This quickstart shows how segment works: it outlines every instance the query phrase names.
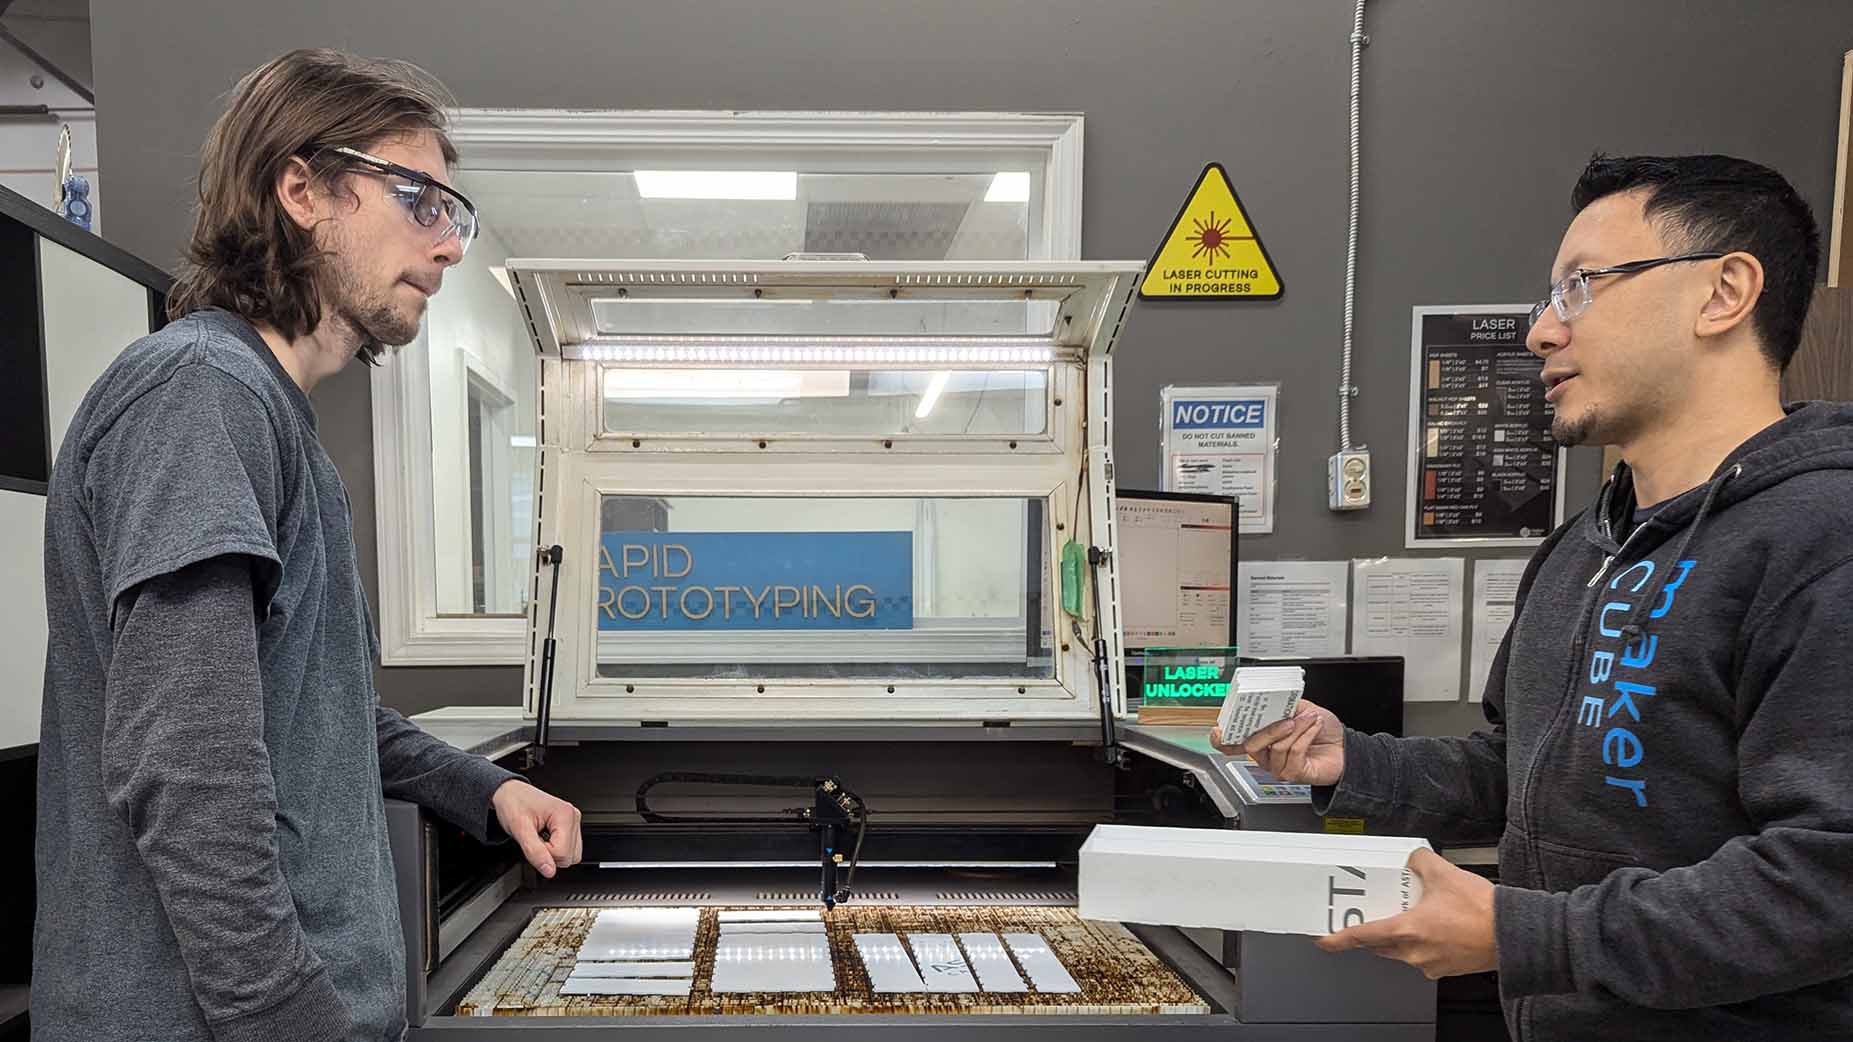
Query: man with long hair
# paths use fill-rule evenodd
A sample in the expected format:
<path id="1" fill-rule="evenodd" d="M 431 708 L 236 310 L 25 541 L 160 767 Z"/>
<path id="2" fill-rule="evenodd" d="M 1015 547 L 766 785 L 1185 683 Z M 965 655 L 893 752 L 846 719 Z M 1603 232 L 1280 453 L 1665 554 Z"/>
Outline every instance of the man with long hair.
<path id="1" fill-rule="evenodd" d="M 59 451 L 48 496 L 45 576 L 50 628 L 40 760 L 32 1028 L 41 1040 L 392 1040 L 404 1032 L 404 952 L 381 794 L 418 801 L 483 841 L 510 836 L 544 877 L 580 858 L 579 811 L 490 763 L 442 744 L 379 703 L 371 680 L 377 645 L 359 572 L 345 487 L 320 442 L 308 392 L 357 357 L 368 364 L 415 337 L 428 302 L 477 231 L 472 204 L 446 182 L 456 154 L 446 135 L 442 89 L 414 67 L 321 51 L 292 51 L 242 79 L 203 147 L 197 219 L 164 329 L 129 346 L 88 392 Z"/>

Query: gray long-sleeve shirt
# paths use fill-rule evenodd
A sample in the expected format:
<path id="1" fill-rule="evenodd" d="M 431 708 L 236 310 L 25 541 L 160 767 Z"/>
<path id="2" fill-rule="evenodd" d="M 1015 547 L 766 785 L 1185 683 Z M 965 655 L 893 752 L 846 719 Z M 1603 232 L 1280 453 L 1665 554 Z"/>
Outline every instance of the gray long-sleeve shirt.
<path id="1" fill-rule="evenodd" d="M 356 565 L 345 491 L 317 438 L 309 402 L 246 323 L 224 312 L 200 312 L 128 348 L 85 397 L 59 455 L 47 507 L 46 592 L 51 624 L 41 745 L 37 851 L 39 903 L 34 955 L 33 1030 L 35 1039 L 394 1039 L 403 1032 L 403 952 L 384 830 L 382 791 L 425 804 L 482 839 L 492 831 L 489 796 L 511 774 L 442 744 L 378 704 L 370 673 L 376 648 Z"/>

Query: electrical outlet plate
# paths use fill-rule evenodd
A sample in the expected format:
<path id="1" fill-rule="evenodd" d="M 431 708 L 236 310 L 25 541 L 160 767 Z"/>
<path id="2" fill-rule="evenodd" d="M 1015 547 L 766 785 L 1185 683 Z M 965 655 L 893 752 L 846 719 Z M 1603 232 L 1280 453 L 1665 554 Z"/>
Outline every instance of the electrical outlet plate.
<path id="1" fill-rule="evenodd" d="M 1369 450 L 1359 449 L 1336 453 L 1328 459 L 1327 485 L 1329 509 L 1336 511 L 1363 510 L 1371 505 L 1372 491 Z"/>

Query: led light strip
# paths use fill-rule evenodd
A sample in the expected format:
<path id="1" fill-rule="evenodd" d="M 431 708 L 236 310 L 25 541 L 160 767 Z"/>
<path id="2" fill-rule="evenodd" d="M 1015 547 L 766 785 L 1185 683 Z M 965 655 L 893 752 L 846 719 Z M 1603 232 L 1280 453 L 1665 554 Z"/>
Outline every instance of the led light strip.
<path id="1" fill-rule="evenodd" d="M 578 347 L 578 359 L 591 361 L 659 365 L 691 364 L 704 365 L 898 365 L 949 366 L 1048 365 L 1056 359 L 1054 348 L 1046 346 L 903 346 L 885 347 L 710 345 L 609 345 L 586 344 Z"/>

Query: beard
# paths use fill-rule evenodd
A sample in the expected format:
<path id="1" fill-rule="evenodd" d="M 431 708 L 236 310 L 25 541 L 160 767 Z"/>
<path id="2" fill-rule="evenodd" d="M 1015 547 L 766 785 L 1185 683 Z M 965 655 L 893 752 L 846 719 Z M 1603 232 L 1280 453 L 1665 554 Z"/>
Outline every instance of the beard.
<path id="1" fill-rule="evenodd" d="M 338 255 L 331 258 L 328 272 L 329 312 L 351 330 L 356 340 L 355 356 L 367 364 L 373 364 L 384 352 L 386 346 L 404 346 L 417 337 L 423 315 L 410 312 L 394 299 L 397 282 L 379 292 L 371 291 L 361 274 Z"/>
<path id="2" fill-rule="evenodd" d="M 1641 419 L 1643 412 L 1640 406 L 1603 408 L 1591 403 L 1574 417 L 1560 410 L 1553 417 L 1550 431 L 1553 441 L 1565 448 L 1586 444 L 1615 445 L 1631 441 L 1646 426 Z"/>
<path id="3" fill-rule="evenodd" d="M 1560 447 L 1574 447 L 1585 443 L 1600 425 L 1600 419 L 1597 411 L 1592 405 L 1576 416 L 1570 416 L 1560 411 L 1556 413 L 1552 421 L 1550 432 L 1553 439 Z"/>

